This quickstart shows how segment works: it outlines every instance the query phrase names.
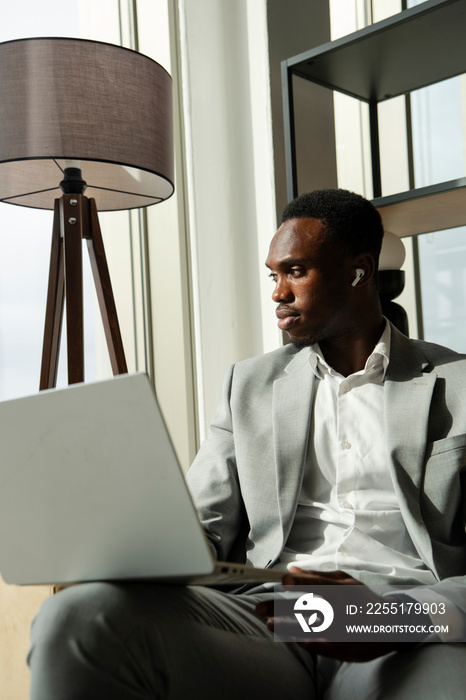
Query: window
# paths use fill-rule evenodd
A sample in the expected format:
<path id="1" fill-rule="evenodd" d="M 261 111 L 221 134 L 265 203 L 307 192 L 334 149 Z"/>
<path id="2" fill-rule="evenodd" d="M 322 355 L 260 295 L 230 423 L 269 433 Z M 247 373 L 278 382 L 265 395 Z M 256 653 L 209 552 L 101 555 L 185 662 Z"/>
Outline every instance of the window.
<path id="1" fill-rule="evenodd" d="M 382 194 L 386 195 L 465 177 L 466 141 L 466 76 L 460 76 L 430 86 L 401 97 L 379 103 L 378 109 L 382 180 Z M 396 301 L 404 306 L 408 312 L 411 335 L 449 346 L 459 351 L 466 351 L 466 227 L 403 239 L 408 256 L 404 268 L 407 274 L 406 291 Z M 368 118 L 366 105 L 339 93 L 334 93 L 338 185 L 372 196 L 368 139 Z M 355 0 L 351 3 L 340 0 L 330 0 L 332 40 L 411 7 L 422 4 L 419 0 Z M 418 279 L 418 299 L 415 298 L 415 279 Z"/>
<path id="2" fill-rule="evenodd" d="M 148 209 L 129 212 L 106 212 L 99 215 L 129 371 L 146 371 L 154 381 L 165 418 L 183 466 L 188 467 L 196 451 L 193 361 L 189 276 L 184 207 L 179 110 L 175 103 L 175 134 L 177 158 L 177 176 L 176 193 L 169 201 Z M 0 263 L 0 400 L 31 394 L 38 391 L 53 213 L 0 204 L 0 242 L 3 248 Z M 0 26 L 0 41 L 37 36 L 64 36 L 104 41 L 140 51 L 162 64 L 172 75 L 177 72 L 178 36 L 174 5 L 166 0 L 79 0 L 66 4 L 58 0 L 43 0 L 39 12 L 33 0 L 24 0 L 10 7 Z M 83 249 L 85 334 L 85 381 L 112 376 L 87 254 Z M 63 333 L 57 386 L 67 385 L 65 333 Z"/>
<path id="3" fill-rule="evenodd" d="M 418 236 L 422 318 L 424 338 L 466 353 L 466 227 L 462 227 Z M 464 97 L 466 88 L 465 76 L 461 76 L 418 91 L 411 96 L 412 116 L 414 174 L 416 187 L 420 187 L 465 177 L 465 134 L 466 118 Z"/>
<path id="4" fill-rule="evenodd" d="M 0 260 L 0 400 L 32 393 L 38 390 L 52 224 L 53 213 L 0 203 L 0 242 L 2 253 Z M 0 42 L 35 36 L 68 36 L 120 43 L 119 0 L 104 0 L 97 6 L 90 0 L 82 0 L 72 3 L 64 3 L 57 0 L 47 0 L 41 4 L 40 13 L 34 0 L 25 0 L 11 5 L 3 17 L 0 29 Z M 97 365 L 94 302 L 88 262 L 84 256 L 85 272 L 85 307 L 86 375 L 89 379 L 97 376 Z M 66 384 L 66 349 L 62 347 L 58 384 Z"/>

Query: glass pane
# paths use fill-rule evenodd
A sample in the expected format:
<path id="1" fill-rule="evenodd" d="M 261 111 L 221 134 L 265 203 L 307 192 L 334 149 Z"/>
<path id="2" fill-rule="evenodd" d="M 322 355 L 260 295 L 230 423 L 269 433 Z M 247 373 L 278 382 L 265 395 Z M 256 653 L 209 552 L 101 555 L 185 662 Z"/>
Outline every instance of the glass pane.
<path id="1" fill-rule="evenodd" d="M 462 353 L 466 352 L 466 228 L 462 227 L 439 232 L 426 234 L 418 237 L 421 275 L 421 291 L 424 331 L 424 339 L 444 345 Z"/>
<path id="2" fill-rule="evenodd" d="M 461 77 L 456 77 L 411 93 L 412 127 L 415 184 L 417 188 L 463 177 L 465 173 L 464 152 L 464 137 L 462 113 Z"/>
<path id="3" fill-rule="evenodd" d="M 408 0 L 407 2 L 407 6 L 408 8 L 416 6 L 422 4 L 428 0 Z"/>
<path id="4" fill-rule="evenodd" d="M 466 348 L 466 228 L 462 227 L 419 236 L 419 257 L 424 338 L 447 346 L 464 353 Z M 464 101 L 462 97 L 462 83 L 465 77 L 456 77 L 411 93 L 414 180 L 416 188 L 465 177 L 464 127 Z"/>
<path id="5" fill-rule="evenodd" d="M 401 0 L 371 0 L 372 14 L 372 22 L 379 22 L 402 11 L 403 7 L 403 4 Z"/>
<path id="6" fill-rule="evenodd" d="M 38 391 L 53 213 L 0 203 L 0 244 L 2 252 L 0 259 L 0 401 Z M 70 3 L 59 0 L 23 0 L 8 6 L 8 11 L 3 13 L 0 25 L 0 42 L 29 37 L 46 36 L 64 36 L 120 43 L 119 24 L 119 0 L 76 0 Z M 91 379 L 96 375 L 94 295 L 87 252 L 83 250 L 85 294 L 84 303 L 85 307 L 86 379 Z M 66 383 L 66 348 L 62 346 L 58 385 Z"/>
<path id="7" fill-rule="evenodd" d="M 335 137 L 338 183 L 338 187 L 348 189 L 360 193 L 369 198 L 373 196 L 371 153 L 369 122 L 369 108 L 366 103 L 341 93 L 334 92 Z"/>

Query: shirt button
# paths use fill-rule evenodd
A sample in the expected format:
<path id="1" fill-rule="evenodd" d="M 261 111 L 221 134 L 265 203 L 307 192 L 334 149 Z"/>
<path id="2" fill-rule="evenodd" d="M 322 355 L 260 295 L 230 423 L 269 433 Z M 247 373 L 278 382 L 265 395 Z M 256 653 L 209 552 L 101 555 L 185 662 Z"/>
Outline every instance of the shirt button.
<path id="1" fill-rule="evenodd" d="M 343 441 L 341 446 L 343 447 L 341 448 L 348 450 L 346 449 L 351 449 L 352 446 L 351 443 L 347 442 L 348 441 Z"/>
<path id="2" fill-rule="evenodd" d="M 349 393 L 351 390 L 351 386 L 347 385 L 343 385 L 341 388 L 342 393 Z"/>
<path id="3" fill-rule="evenodd" d="M 345 500 L 344 505 L 343 503 L 344 508 L 352 510 L 354 507 L 350 502 L 346 501 Z"/>

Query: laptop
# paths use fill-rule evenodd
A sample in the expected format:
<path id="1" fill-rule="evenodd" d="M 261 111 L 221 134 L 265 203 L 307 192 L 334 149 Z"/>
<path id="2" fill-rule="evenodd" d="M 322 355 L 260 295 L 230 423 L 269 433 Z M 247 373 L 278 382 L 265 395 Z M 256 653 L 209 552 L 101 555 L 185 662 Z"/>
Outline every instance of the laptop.
<path id="1" fill-rule="evenodd" d="M 215 561 L 200 522 L 167 430 L 152 386 L 146 374 L 138 373 L 101 381 L 48 390 L 32 396 L 0 403 L 0 572 L 6 583 L 66 585 L 87 581 L 138 580 L 211 585 L 271 581 L 280 582 L 283 572 Z"/>

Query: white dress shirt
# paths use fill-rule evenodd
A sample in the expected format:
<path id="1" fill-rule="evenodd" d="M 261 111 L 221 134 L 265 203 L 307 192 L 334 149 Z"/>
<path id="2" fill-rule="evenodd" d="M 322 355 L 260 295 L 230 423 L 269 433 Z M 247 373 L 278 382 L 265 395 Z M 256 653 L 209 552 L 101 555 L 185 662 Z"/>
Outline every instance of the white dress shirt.
<path id="1" fill-rule="evenodd" d="M 294 522 L 279 563 L 282 567 L 294 565 L 311 570 L 362 570 L 414 580 L 422 584 L 432 584 L 437 580 L 419 557 L 403 521 L 392 481 L 387 458 L 383 393 L 385 374 L 389 363 L 390 327 L 387 323 L 382 336 L 367 361 L 364 369 L 345 378 L 327 364 L 317 344 L 310 347 L 309 366 L 316 376 L 307 461 L 298 507 Z"/>

